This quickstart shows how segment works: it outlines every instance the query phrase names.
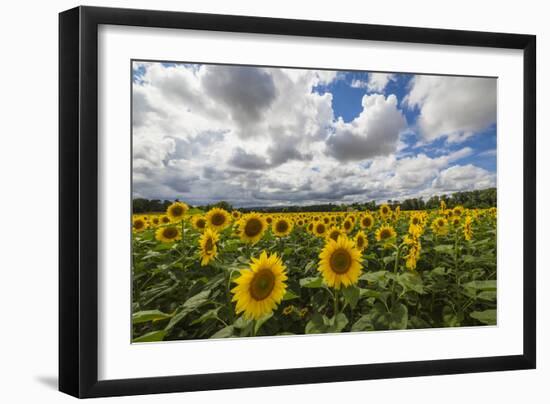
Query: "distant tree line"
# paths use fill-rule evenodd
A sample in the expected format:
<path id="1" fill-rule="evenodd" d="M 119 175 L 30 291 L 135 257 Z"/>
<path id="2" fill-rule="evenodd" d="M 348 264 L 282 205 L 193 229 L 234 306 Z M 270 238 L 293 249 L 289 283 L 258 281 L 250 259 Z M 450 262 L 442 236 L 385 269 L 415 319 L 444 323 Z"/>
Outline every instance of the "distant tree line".
<path id="1" fill-rule="evenodd" d="M 133 213 L 140 213 L 161 212 L 166 211 L 167 207 L 173 202 L 166 200 L 162 201 L 157 199 L 152 200 L 140 198 L 133 199 Z"/>
<path id="2" fill-rule="evenodd" d="M 496 206 L 497 200 L 497 192 L 496 188 L 489 188 L 487 189 L 470 191 L 458 192 L 447 195 L 433 196 L 426 200 L 422 198 L 409 198 L 401 201 L 389 200 L 386 203 L 394 209 L 398 206 L 403 210 L 438 209 L 442 200 L 444 201 L 447 207 L 451 208 L 457 205 L 461 205 L 467 208 L 487 208 Z M 336 204 L 332 203 L 324 204 L 316 204 L 304 206 L 249 207 L 236 209 L 244 213 L 253 211 L 262 212 L 262 211 L 282 213 L 287 212 L 339 212 L 355 210 L 357 211 L 370 210 L 375 210 L 380 206 L 374 201 L 366 201 L 365 203 L 357 202 L 350 204 Z M 142 198 L 133 199 L 133 213 L 160 212 L 164 212 L 173 201 L 150 200 Z M 227 201 L 221 201 L 214 204 L 202 205 L 194 206 L 200 210 L 207 211 L 215 207 L 223 208 L 228 211 L 234 210 L 233 206 Z"/>

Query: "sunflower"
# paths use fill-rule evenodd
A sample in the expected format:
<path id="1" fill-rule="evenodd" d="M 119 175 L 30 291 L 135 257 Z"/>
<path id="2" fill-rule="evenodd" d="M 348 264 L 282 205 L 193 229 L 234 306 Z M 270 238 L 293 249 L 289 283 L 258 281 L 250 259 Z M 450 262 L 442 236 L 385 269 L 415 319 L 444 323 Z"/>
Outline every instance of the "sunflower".
<path id="1" fill-rule="evenodd" d="M 456 227 L 460 225 L 461 221 L 461 220 L 460 216 L 455 216 L 451 217 L 451 224 Z"/>
<path id="2" fill-rule="evenodd" d="M 265 219 L 260 215 L 256 213 L 251 213 L 242 217 L 239 222 L 239 235 L 242 241 L 253 244 L 257 243 L 262 237 L 264 233 L 267 228 L 267 224 Z"/>
<path id="3" fill-rule="evenodd" d="M 416 213 L 413 213 L 410 218 L 409 223 L 411 225 L 417 226 L 422 224 L 422 219 L 420 215 Z"/>
<path id="4" fill-rule="evenodd" d="M 364 214 L 360 221 L 360 226 L 363 228 L 367 229 L 371 229 L 374 224 L 374 219 L 371 213 L 368 212 Z"/>
<path id="5" fill-rule="evenodd" d="M 416 225 L 411 223 L 409 226 L 408 232 L 412 237 L 416 237 L 417 238 L 421 236 L 424 230 L 422 226 L 420 225 Z"/>
<path id="6" fill-rule="evenodd" d="M 346 219 L 343 223 L 342 226 L 343 230 L 347 233 L 350 233 L 352 230 L 354 226 L 353 223 L 350 219 Z"/>
<path id="7" fill-rule="evenodd" d="M 172 222 L 179 222 L 183 220 L 186 212 L 189 210 L 189 206 L 187 204 L 180 202 L 176 201 L 169 206 L 166 213 L 169 218 L 170 218 Z"/>
<path id="8" fill-rule="evenodd" d="M 362 251 L 365 250 L 368 246 L 368 239 L 364 233 L 363 231 L 358 231 L 354 238 L 355 244 L 355 246 L 360 250 L 358 251 Z"/>
<path id="9" fill-rule="evenodd" d="M 462 216 L 462 215 L 464 211 L 464 207 L 457 205 L 452 210 L 454 216 Z"/>
<path id="10" fill-rule="evenodd" d="M 160 223 L 160 218 L 157 216 L 156 216 L 151 219 L 151 223 L 155 226 L 158 226 Z"/>
<path id="11" fill-rule="evenodd" d="M 463 232 L 465 240 L 469 241 L 471 240 L 473 236 L 473 232 L 472 225 L 473 221 L 471 216 L 466 216 L 466 217 L 463 228 Z"/>
<path id="12" fill-rule="evenodd" d="M 235 210 L 231 212 L 231 215 L 233 219 L 238 220 L 241 216 L 241 212 L 240 212 L 236 210 Z"/>
<path id="13" fill-rule="evenodd" d="M 181 239 L 181 233 L 179 228 L 175 226 L 168 226 L 164 227 L 159 227 L 155 233 L 155 238 L 159 241 L 166 243 L 171 243 Z"/>
<path id="14" fill-rule="evenodd" d="M 164 215 L 160 218 L 160 222 L 163 224 L 169 224 L 171 221 L 169 217 L 165 215 Z"/>
<path id="15" fill-rule="evenodd" d="M 136 232 L 140 232 L 146 229 L 147 225 L 144 219 L 139 217 L 133 220 L 132 226 L 134 231 Z"/>
<path id="16" fill-rule="evenodd" d="M 375 235 L 377 241 L 379 242 L 383 242 L 387 244 L 392 240 L 396 238 L 397 235 L 395 230 L 392 226 L 388 225 L 382 225 L 381 227 L 376 230 Z"/>
<path id="17" fill-rule="evenodd" d="M 265 219 L 266 223 L 268 224 L 272 224 L 273 218 L 270 216 L 266 216 Z"/>
<path id="18" fill-rule="evenodd" d="M 287 316 L 291 315 L 294 311 L 295 309 L 293 305 L 289 305 L 284 308 L 282 312 L 283 315 Z"/>
<path id="19" fill-rule="evenodd" d="M 236 314 L 244 312 L 244 317 L 248 319 L 258 319 L 272 312 L 282 300 L 286 292 L 287 286 L 285 282 L 287 280 L 286 267 L 277 254 L 268 255 L 264 249 L 259 258 L 253 258 L 249 268 L 240 271 L 240 275 L 234 282 L 238 285 L 231 290 L 234 295 L 232 301 L 236 301 Z"/>
<path id="20" fill-rule="evenodd" d="M 382 204 L 379 209 L 379 213 L 381 218 L 385 220 L 390 216 L 392 212 L 390 207 L 386 204 Z"/>
<path id="21" fill-rule="evenodd" d="M 314 224 L 313 229 L 314 234 L 320 237 L 326 236 L 325 235 L 327 231 L 327 226 L 322 222 L 318 222 Z"/>
<path id="22" fill-rule="evenodd" d="M 272 230 L 275 235 L 279 237 L 283 237 L 289 235 L 291 232 L 293 228 L 293 224 L 291 221 L 284 218 L 278 218 L 273 222 L 272 226 Z"/>
<path id="23" fill-rule="evenodd" d="M 420 257 L 421 246 L 420 239 L 417 237 L 406 235 L 404 241 L 408 247 L 408 251 L 406 257 L 405 255 L 406 262 L 405 264 L 407 269 L 414 271 L 417 265 L 417 262 Z"/>
<path id="24" fill-rule="evenodd" d="M 207 223 L 205 218 L 201 215 L 194 215 L 192 219 L 192 223 L 193 227 L 199 231 L 203 231 L 205 228 Z"/>
<path id="25" fill-rule="evenodd" d="M 354 242 L 343 235 L 335 241 L 329 238 L 319 256 L 321 258 L 318 269 L 322 274 L 324 281 L 327 285 L 336 289 L 340 289 L 341 285 L 346 286 L 356 284 L 361 273 L 361 265 L 362 259 L 360 250 L 354 246 Z"/>
<path id="26" fill-rule="evenodd" d="M 230 225 L 231 221 L 231 216 L 225 209 L 219 208 L 211 208 L 205 216 L 207 226 L 212 228 L 217 231 L 221 231 Z"/>
<path id="27" fill-rule="evenodd" d="M 206 228 L 206 229 L 199 239 L 200 252 L 201 262 L 201 266 L 206 266 L 210 261 L 216 257 L 218 252 L 216 243 L 219 239 L 218 233 L 214 230 L 210 228 Z"/>
<path id="28" fill-rule="evenodd" d="M 442 236 L 447 234 L 448 230 L 448 222 L 446 218 L 442 217 L 437 217 L 432 223 L 431 227 L 433 232 L 437 235 L 438 235 Z"/>
<path id="29" fill-rule="evenodd" d="M 340 236 L 344 234 L 339 228 L 335 227 L 331 227 L 328 231 L 327 233 L 327 237 L 335 241 L 337 241 Z"/>

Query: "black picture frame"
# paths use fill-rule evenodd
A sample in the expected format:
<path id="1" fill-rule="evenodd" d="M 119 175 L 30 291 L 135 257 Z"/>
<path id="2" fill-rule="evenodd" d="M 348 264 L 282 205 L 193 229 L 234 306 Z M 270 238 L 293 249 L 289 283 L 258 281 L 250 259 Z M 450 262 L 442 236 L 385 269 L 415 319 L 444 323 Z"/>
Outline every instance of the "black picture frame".
<path id="1" fill-rule="evenodd" d="M 536 37 L 532 35 L 480 32 L 269 18 L 110 8 L 78 7 L 59 14 L 59 279 L 59 390 L 79 398 L 299 384 L 494 371 L 536 368 L 536 124 Z M 524 69 L 523 88 L 523 137 L 524 145 L 523 168 L 523 218 L 524 222 L 523 247 L 523 351 L 521 355 L 324 367 L 193 375 L 98 381 L 98 365 L 98 98 L 98 28 L 99 24 L 200 30 L 399 42 L 518 49 L 523 51 Z"/>

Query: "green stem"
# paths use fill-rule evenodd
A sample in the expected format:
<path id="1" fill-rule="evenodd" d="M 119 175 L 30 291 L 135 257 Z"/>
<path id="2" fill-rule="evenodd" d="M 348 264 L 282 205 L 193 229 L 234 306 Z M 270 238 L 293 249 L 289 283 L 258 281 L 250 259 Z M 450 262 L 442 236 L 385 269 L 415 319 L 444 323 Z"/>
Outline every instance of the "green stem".
<path id="1" fill-rule="evenodd" d="M 256 326 L 257 320 L 254 319 L 252 323 L 252 336 L 255 337 L 256 335 Z"/>
<path id="2" fill-rule="evenodd" d="M 335 289 L 334 294 L 334 316 L 335 318 L 337 314 L 339 314 L 339 306 L 338 302 L 339 296 L 339 290 L 337 289 Z"/>
<path id="3" fill-rule="evenodd" d="M 399 264 L 400 253 L 402 245 L 402 244 L 398 246 L 396 246 L 396 255 L 394 263 L 394 268 L 393 270 L 394 278 L 392 282 L 392 288 L 391 292 L 392 296 L 392 308 L 395 304 L 396 299 L 395 292 L 395 288 L 397 281 L 395 278 L 397 276 L 397 272 Z"/>

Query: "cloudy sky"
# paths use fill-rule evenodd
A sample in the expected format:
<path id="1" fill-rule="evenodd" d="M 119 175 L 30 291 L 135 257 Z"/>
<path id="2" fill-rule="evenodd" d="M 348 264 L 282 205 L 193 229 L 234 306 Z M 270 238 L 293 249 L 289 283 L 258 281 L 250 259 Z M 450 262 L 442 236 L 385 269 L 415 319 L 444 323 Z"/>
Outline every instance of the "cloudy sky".
<path id="1" fill-rule="evenodd" d="M 154 199 L 179 199 L 195 205 L 227 200 L 235 206 L 258 206 L 325 203 L 351 203 L 357 201 L 400 199 L 496 186 L 496 79 L 483 78 L 249 67 L 213 65 L 133 62 L 133 196 Z"/>

